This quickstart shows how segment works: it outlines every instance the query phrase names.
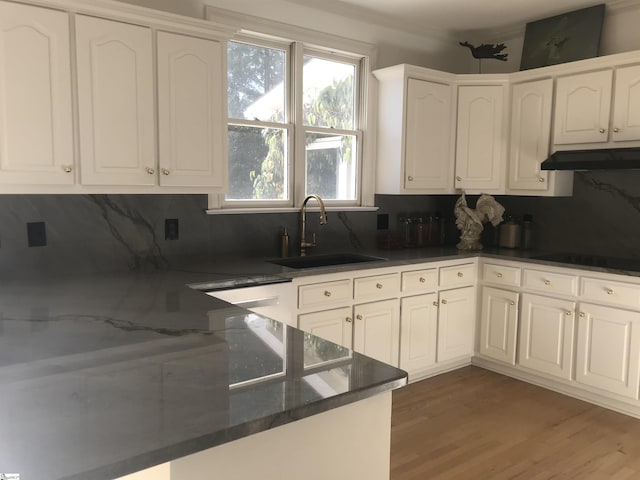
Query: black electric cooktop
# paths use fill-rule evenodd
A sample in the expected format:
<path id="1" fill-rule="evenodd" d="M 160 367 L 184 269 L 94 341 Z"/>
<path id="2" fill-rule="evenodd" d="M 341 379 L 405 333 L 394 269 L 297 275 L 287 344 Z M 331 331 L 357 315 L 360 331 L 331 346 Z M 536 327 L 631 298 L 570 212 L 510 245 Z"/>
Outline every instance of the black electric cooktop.
<path id="1" fill-rule="evenodd" d="M 640 258 L 624 258 L 585 254 L 563 253 L 554 253 L 543 255 L 531 257 L 534 259 L 551 261 L 578 265 L 591 266 L 619 270 L 636 271 L 640 271 Z"/>

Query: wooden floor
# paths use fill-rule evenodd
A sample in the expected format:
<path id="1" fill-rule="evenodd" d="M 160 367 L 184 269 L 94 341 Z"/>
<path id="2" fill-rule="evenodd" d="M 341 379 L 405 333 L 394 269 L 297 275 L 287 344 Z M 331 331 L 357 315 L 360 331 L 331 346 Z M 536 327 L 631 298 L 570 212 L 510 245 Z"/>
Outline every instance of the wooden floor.
<path id="1" fill-rule="evenodd" d="M 391 480 L 426 480 L 577 479 L 640 479 L 640 421 L 566 396 L 475 367 L 465 368 L 412 384 L 393 393 Z"/>

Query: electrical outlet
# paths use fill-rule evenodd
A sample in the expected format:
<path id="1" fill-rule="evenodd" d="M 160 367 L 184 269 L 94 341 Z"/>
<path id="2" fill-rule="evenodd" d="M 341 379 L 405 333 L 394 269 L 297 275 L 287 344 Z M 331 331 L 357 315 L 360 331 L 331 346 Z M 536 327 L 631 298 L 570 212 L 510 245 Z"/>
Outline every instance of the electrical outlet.
<path id="1" fill-rule="evenodd" d="M 179 240 L 179 219 L 165 219 L 165 240 Z"/>
<path id="2" fill-rule="evenodd" d="M 27 224 L 27 229 L 28 247 L 39 247 L 47 245 L 46 233 L 46 229 L 45 222 L 32 222 Z"/>
<path id="3" fill-rule="evenodd" d="M 389 228 L 389 215 L 387 214 L 378 214 L 377 217 L 377 230 L 388 230 Z"/>

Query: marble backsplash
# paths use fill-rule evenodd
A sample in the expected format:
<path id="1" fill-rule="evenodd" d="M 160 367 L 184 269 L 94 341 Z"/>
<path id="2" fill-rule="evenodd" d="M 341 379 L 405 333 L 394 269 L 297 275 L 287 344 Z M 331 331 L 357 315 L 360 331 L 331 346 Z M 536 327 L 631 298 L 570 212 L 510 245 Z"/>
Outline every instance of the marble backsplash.
<path id="1" fill-rule="evenodd" d="M 274 214 L 210 215 L 205 214 L 207 199 L 205 195 L 0 195 L 0 272 L 4 275 L 51 271 L 96 272 L 160 269 L 235 257 L 276 257 L 280 255 L 280 236 L 284 226 L 291 234 L 291 253 L 295 254 L 299 231 L 298 213 Z M 576 172 L 573 197 L 555 198 L 497 196 L 508 212 L 517 216 L 527 213 L 533 214 L 535 247 L 540 249 L 630 257 L 640 257 L 640 171 L 615 171 L 611 172 Z M 381 208 L 376 212 L 330 212 L 328 225 L 320 226 L 315 212 L 308 212 L 308 232 L 316 232 L 318 244 L 313 253 L 374 249 L 382 232 L 377 229 L 378 215 L 389 215 L 389 232 L 396 233 L 398 215 L 418 216 L 438 211 L 450 217 L 457 196 L 396 196 L 378 195 L 375 203 Z M 46 234 L 46 246 L 29 246 L 27 224 L 42 223 Z M 179 239 L 165 239 L 165 219 L 179 219 Z M 476 196 L 469 196 L 470 206 L 475 204 Z"/>

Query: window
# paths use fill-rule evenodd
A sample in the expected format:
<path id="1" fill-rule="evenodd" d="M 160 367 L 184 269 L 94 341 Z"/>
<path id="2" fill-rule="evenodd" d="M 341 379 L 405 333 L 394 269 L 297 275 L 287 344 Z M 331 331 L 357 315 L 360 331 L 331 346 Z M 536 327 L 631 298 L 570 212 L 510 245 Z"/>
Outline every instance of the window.
<path id="1" fill-rule="evenodd" d="M 228 207 L 257 206 L 297 206 L 308 194 L 318 194 L 330 204 L 360 205 L 360 181 L 362 150 L 362 56 L 335 53 L 308 47 L 301 43 L 273 41 L 247 37 L 228 42 L 227 70 L 228 74 L 228 190 L 223 204 Z"/>

